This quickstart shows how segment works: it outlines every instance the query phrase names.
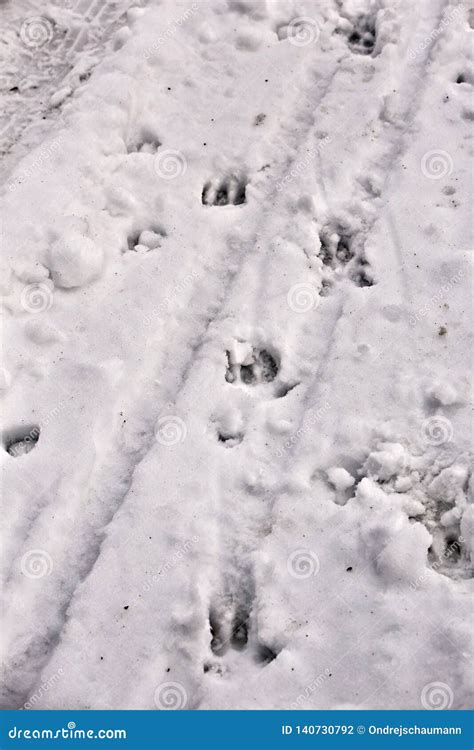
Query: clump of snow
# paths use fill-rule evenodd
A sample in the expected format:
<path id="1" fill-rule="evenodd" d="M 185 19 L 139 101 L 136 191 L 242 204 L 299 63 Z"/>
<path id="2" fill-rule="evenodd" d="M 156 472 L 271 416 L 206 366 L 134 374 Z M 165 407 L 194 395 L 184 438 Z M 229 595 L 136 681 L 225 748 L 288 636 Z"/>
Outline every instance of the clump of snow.
<path id="1" fill-rule="evenodd" d="M 427 558 L 427 551 L 431 541 L 430 535 L 421 524 L 410 525 L 407 517 L 393 501 L 393 496 L 386 495 L 374 482 L 368 479 L 363 479 L 358 486 L 355 500 L 362 503 L 365 508 L 371 511 L 362 536 L 368 557 L 377 572 L 384 580 L 387 585 L 408 583 L 422 574 L 426 566 Z"/>
<path id="2" fill-rule="evenodd" d="M 162 235 L 150 230 L 143 230 L 140 235 L 138 244 L 146 247 L 146 248 L 151 250 L 159 247 L 162 241 Z"/>
<path id="3" fill-rule="evenodd" d="M 103 265 L 103 253 L 100 247 L 91 239 L 84 235 L 69 232 L 66 236 L 59 238 L 52 243 L 49 249 L 47 260 L 53 282 L 57 287 L 68 288 L 81 287 L 90 282 L 99 276 Z"/>
<path id="4" fill-rule="evenodd" d="M 395 443 L 385 442 L 380 445 L 380 450 L 371 452 L 366 461 L 362 470 L 370 477 L 380 480 L 387 480 L 394 476 L 399 474 L 405 469 L 407 462 L 407 456 L 405 448 L 400 443 Z"/>
<path id="5" fill-rule="evenodd" d="M 327 475 L 329 480 L 334 487 L 338 490 L 345 490 L 354 485 L 355 481 L 354 477 L 345 469 L 341 467 L 332 467 L 327 471 Z"/>
<path id="6" fill-rule="evenodd" d="M 253 348 L 251 344 L 243 341 L 239 341 L 234 339 L 229 348 L 229 363 L 232 365 L 241 365 L 248 366 L 254 361 Z"/>
<path id="7" fill-rule="evenodd" d="M 428 494 L 435 499 L 446 502 L 454 503 L 461 493 L 463 494 L 463 489 L 469 474 L 466 466 L 457 465 L 453 465 L 442 470 L 431 482 L 427 488 Z"/>

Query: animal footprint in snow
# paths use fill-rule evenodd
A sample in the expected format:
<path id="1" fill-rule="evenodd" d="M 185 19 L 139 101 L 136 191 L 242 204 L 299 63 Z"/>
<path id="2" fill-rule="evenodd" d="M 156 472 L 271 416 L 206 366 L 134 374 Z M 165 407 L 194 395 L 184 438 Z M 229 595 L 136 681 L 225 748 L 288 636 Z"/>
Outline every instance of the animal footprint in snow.
<path id="1" fill-rule="evenodd" d="M 352 234 L 337 225 L 337 231 L 327 228 L 320 233 L 320 246 L 319 255 L 326 270 L 324 274 L 323 285 L 325 289 L 330 288 L 333 274 L 339 277 L 346 276 L 355 284 L 360 287 L 372 286 L 374 282 L 370 269 L 370 265 L 364 256 L 361 244 Z"/>
<path id="2" fill-rule="evenodd" d="M 248 642 L 248 636 L 250 617 L 250 613 L 243 603 L 235 604 L 234 597 L 228 596 L 221 601 L 217 607 L 211 608 L 209 615 L 209 621 L 211 637 L 211 641 L 210 646 L 213 653 L 218 656 L 223 656 L 230 648 L 240 651 L 244 650 Z"/>
<path id="3" fill-rule="evenodd" d="M 373 285 L 374 281 L 370 269 L 370 265 L 365 258 L 358 258 L 350 272 L 349 277 L 356 286 L 363 287 L 369 287 Z"/>
<path id="4" fill-rule="evenodd" d="M 457 75 L 456 82 L 457 84 L 461 84 L 474 85 L 474 74 L 472 70 L 467 69 Z"/>
<path id="5" fill-rule="evenodd" d="M 460 533 L 459 528 L 446 529 L 438 526 L 429 530 L 432 536 L 432 543 L 428 550 L 428 559 L 434 569 L 449 577 L 458 578 L 472 578 L 472 567 L 469 561 L 469 557 L 464 546 L 464 538 Z"/>
<path id="6" fill-rule="evenodd" d="M 231 641 L 233 648 L 240 651 L 244 650 L 248 642 L 248 613 L 239 613 L 234 620 L 233 625 Z"/>
<path id="7" fill-rule="evenodd" d="M 348 36 L 348 45 L 351 51 L 356 54 L 369 55 L 373 53 L 376 40 L 376 31 L 375 18 L 370 15 L 361 15 L 352 23 L 346 19 L 343 19 L 343 27 L 337 31 Z"/>
<path id="8" fill-rule="evenodd" d="M 375 19 L 371 16 L 360 16 L 354 24 L 354 29 L 349 37 L 348 42 L 350 50 L 358 54 L 368 55 L 372 53 L 375 47 L 376 35 Z"/>
<path id="9" fill-rule="evenodd" d="M 280 649 L 275 650 L 264 643 L 258 638 L 255 619 L 252 615 L 253 601 L 246 597 L 240 602 L 233 597 L 229 597 L 227 603 L 222 602 L 218 608 L 212 608 L 209 617 L 211 639 L 210 646 L 212 653 L 217 657 L 223 657 L 230 652 L 242 652 L 249 649 L 252 659 L 263 667 L 275 659 Z M 217 662 L 204 664 L 204 671 L 223 674 L 223 667 Z"/>
<path id="10" fill-rule="evenodd" d="M 351 236 L 343 233 L 331 232 L 324 229 L 320 236 L 320 241 L 321 247 L 319 255 L 324 265 L 335 268 L 337 264 L 345 265 L 355 256 L 351 246 L 352 242 Z"/>
<path id="11" fill-rule="evenodd" d="M 231 637 L 231 611 L 229 607 L 225 607 L 221 604 L 218 608 L 211 608 L 209 615 L 209 623 L 211 639 L 210 646 L 212 652 L 218 656 L 222 656 L 228 649 Z"/>
<path id="12" fill-rule="evenodd" d="M 204 186 L 202 193 L 202 204 L 210 206 L 240 205 L 246 202 L 246 182 L 242 179 L 237 178 L 234 174 L 232 176 L 219 180 L 208 181 Z"/>
<path id="13" fill-rule="evenodd" d="M 234 346 L 227 353 L 228 365 L 226 375 L 227 382 L 232 383 L 242 383 L 246 385 L 255 385 L 272 382 L 276 377 L 279 370 L 279 366 L 275 357 L 265 349 L 257 349 L 253 347 L 248 343 L 244 342 L 235 341 Z"/>
<path id="14" fill-rule="evenodd" d="M 224 444 L 226 448 L 230 448 L 240 444 L 244 436 L 244 426 L 241 413 L 227 404 L 226 407 L 222 408 L 218 414 L 214 416 L 212 420 L 213 426 L 213 431 L 219 443 Z"/>
<path id="15" fill-rule="evenodd" d="M 166 231 L 161 227 L 157 227 L 154 229 L 145 230 L 131 234 L 128 238 L 128 250 L 141 253 L 145 253 L 158 248 L 161 247 L 163 238 L 167 236 Z"/>
<path id="16" fill-rule="evenodd" d="M 3 445 L 5 450 L 13 457 L 18 457 L 29 453 L 36 445 L 39 439 L 40 429 L 38 425 L 30 425 L 8 431 L 3 437 Z"/>
<path id="17" fill-rule="evenodd" d="M 162 144 L 160 141 L 151 131 L 144 130 L 134 139 L 132 139 L 128 146 L 128 153 L 140 153 L 155 154 Z"/>

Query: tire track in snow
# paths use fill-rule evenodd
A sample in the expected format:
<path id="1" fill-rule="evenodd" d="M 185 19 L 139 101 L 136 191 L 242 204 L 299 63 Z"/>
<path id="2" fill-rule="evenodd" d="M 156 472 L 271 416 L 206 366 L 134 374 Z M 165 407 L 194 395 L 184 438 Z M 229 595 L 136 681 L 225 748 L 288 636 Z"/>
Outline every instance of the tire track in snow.
<path id="1" fill-rule="evenodd" d="M 224 592 L 221 596 L 222 606 L 216 605 L 211 613 L 211 631 L 216 642 L 214 652 L 218 657 L 223 653 L 225 644 L 230 644 L 233 640 L 242 641 L 241 633 L 245 630 L 245 638 L 249 637 L 247 628 L 258 630 L 258 625 L 255 621 L 254 610 L 258 610 L 259 601 L 264 592 L 257 591 L 255 581 L 248 583 L 253 562 L 249 561 L 242 572 L 242 549 L 246 548 L 246 541 L 242 538 L 237 542 L 233 540 L 239 556 L 234 558 L 227 575 L 231 581 L 236 577 L 235 571 L 241 570 L 240 575 L 248 578 L 245 583 L 237 577 L 230 585 L 223 585 Z M 302 398 L 297 425 L 294 432 L 302 431 L 305 438 L 293 445 L 285 456 L 282 474 L 289 472 L 290 466 L 294 467 L 297 451 L 308 452 L 316 442 L 315 429 L 307 426 L 304 413 L 311 407 L 321 401 L 320 384 L 326 382 L 326 373 L 330 365 L 331 353 L 335 343 L 337 325 L 344 313 L 344 302 L 345 291 L 342 287 L 336 294 L 333 310 L 325 322 L 325 332 L 321 335 L 327 342 L 314 376 L 305 388 L 306 392 Z M 424 75 L 430 56 L 432 44 L 419 64 L 421 84 L 413 88 L 411 74 L 400 89 L 399 96 L 401 102 L 410 101 L 409 113 L 404 112 L 405 127 L 401 129 L 390 122 L 390 133 L 384 137 L 385 146 L 373 148 L 375 153 L 383 153 L 386 165 L 385 184 L 395 164 L 402 154 L 402 143 L 415 118 L 421 90 L 426 79 Z M 260 283 L 255 286 L 253 328 L 257 321 L 271 318 L 272 296 L 265 294 L 271 269 L 272 257 L 269 253 L 264 253 L 259 264 L 258 278 Z M 262 514 L 261 539 L 273 531 L 265 519 L 266 514 L 272 514 L 273 502 L 268 502 Z M 368 220 L 364 228 L 362 245 L 370 234 L 380 214 L 376 209 L 371 216 L 367 209 Z M 269 659 L 258 658 L 258 648 L 264 648 L 275 657 L 275 653 L 267 645 L 258 643 L 258 636 L 255 636 L 251 645 L 257 660 L 267 663 Z M 367 191 L 362 191 L 359 200 L 374 204 L 375 210 L 383 194 L 373 196 Z M 231 497 L 238 517 L 238 506 L 247 509 L 252 499 L 248 492 L 246 502 L 236 502 L 236 496 Z M 441 3 L 434 27 L 438 28 L 445 9 Z M 242 537 L 248 533 L 245 523 L 245 515 L 241 514 Z M 258 533 L 253 548 L 249 546 L 247 551 L 248 557 L 257 547 Z M 418 32 L 428 38 L 433 29 Z M 347 204 L 354 198 L 354 190 L 347 197 Z M 222 545 L 227 548 L 231 541 L 226 538 Z M 241 644 L 234 645 L 237 650 L 241 650 Z M 374 161 L 367 157 L 369 164 Z M 240 525 L 236 521 L 235 529 Z"/>
<path id="2" fill-rule="evenodd" d="M 416 73 L 417 84 L 413 85 L 413 77 L 409 72 L 403 87 L 403 75 L 402 75 L 399 97 L 401 102 L 410 102 L 407 109 L 401 114 L 406 125 L 402 128 L 395 126 L 395 138 L 388 138 L 387 148 L 384 155 L 387 165 L 380 197 L 383 201 L 384 192 L 388 192 L 390 185 L 390 177 L 394 168 L 403 155 L 403 142 L 414 121 L 422 99 L 421 94 L 426 85 L 427 77 L 427 70 L 431 61 L 431 54 L 439 38 L 431 33 L 439 28 L 441 20 L 450 2 L 438 2 L 438 13 L 434 20 L 434 24 L 427 29 L 417 29 L 418 35 L 431 41 L 419 63 L 420 73 Z M 405 276 L 404 263 L 395 231 L 390 246 L 395 256 L 395 265 L 398 265 L 401 274 Z M 369 212 L 364 241 L 368 238 L 380 216 L 380 212 L 374 211 L 371 218 Z M 318 390 L 322 379 L 318 376 L 314 380 L 312 385 L 308 392 L 308 396 L 315 404 L 318 399 Z M 307 428 L 302 418 L 298 425 L 298 430 L 302 429 L 307 437 L 306 442 L 311 443 L 314 439 L 314 435 Z M 381 211 L 387 208 L 389 219 L 393 226 L 389 205 L 382 203 Z M 407 288 L 408 281 L 404 280 L 402 286 L 407 298 L 411 297 Z M 369 194 L 365 198 L 370 202 L 375 203 L 376 199 Z M 299 448 L 305 452 L 304 442 L 303 440 Z M 294 460 L 294 448 L 290 450 L 292 460 Z M 412 349 L 416 344 L 410 340 L 409 343 Z M 326 369 L 329 365 L 329 358 L 324 363 Z M 384 283 L 382 278 L 380 284 Z"/>
<path id="3" fill-rule="evenodd" d="M 67 585 L 67 580 L 75 580 L 74 588 L 70 591 L 66 588 L 56 606 L 60 606 L 62 614 L 59 627 L 55 616 L 45 635 L 40 638 L 33 638 L 34 649 L 39 656 L 34 668 L 38 672 L 53 655 L 60 640 L 63 629 L 67 621 L 67 612 L 78 586 L 90 574 L 99 555 L 106 532 L 117 512 L 126 499 L 133 480 L 134 472 L 154 446 L 153 434 L 149 434 L 140 451 L 131 457 L 125 470 L 121 470 L 121 482 L 123 489 L 119 496 L 112 498 L 107 494 L 110 481 L 109 454 L 104 456 L 105 474 L 100 462 L 94 469 L 88 484 L 88 495 L 95 494 L 96 498 L 89 518 L 86 522 L 90 527 L 91 545 L 87 551 L 70 548 L 66 567 L 63 571 L 63 582 Z M 221 314 L 222 303 L 224 304 L 246 258 L 244 254 L 234 269 L 228 260 L 235 249 L 233 245 L 226 249 L 221 265 L 216 272 L 217 277 L 222 271 L 222 266 L 231 266 L 231 270 L 226 273 L 221 295 L 218 299 L 214 316 L 205 320 L 202 331 L 197 337 L 197 342 L 192 346 L 190 356 L 181 376 L 181 386 L 173 395 L 167 394 L 163 400 L 174 401 L 186 385 L 186 379 L 200 350 L 205 348 L 209 330 Z M 286 160 L 273 178 L 275 183 L 283 177 L 288 167 Z M 19 705 L 24 701 L 25 696 L 31 692 L 31 686 L 12 699 Z M 112 457 L 116 450 L 121 457 L 115 464 L 120 465 L 124 457 L 120 452 L 120 446 L 111 451 Z M 141 388 L 143 403 L 147 402 L 148 383 L 146 388 Z M 271 213 L 272 207 L 268 206 L 263 213 L 263 219 Z M 246 240 L 250 253 L 257 251 L 251 247 L 251 240 Z M 149 369 L 157 372 L 156 361 Z M 287 132 L 299 131 L 287 125 Z M 292 114 L 292 121 L 296 120 L 298 111 Z M 249 232 L 251 237 L 255 232 Z"/>

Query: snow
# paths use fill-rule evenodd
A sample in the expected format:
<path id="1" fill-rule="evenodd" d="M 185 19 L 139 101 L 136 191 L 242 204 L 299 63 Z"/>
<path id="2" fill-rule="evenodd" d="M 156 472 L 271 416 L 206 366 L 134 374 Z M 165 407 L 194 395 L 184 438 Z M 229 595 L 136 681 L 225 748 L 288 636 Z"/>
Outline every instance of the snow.
<path id="1" fill-rule="evenodd" d="M 467 5 L 430 0 L 322 0 L 224 0 L 117 3 L 104 11 L 56 2 L 45 12 L 26 2 L 5 5 L 7 55 L 2 80 L 22 78 L 21 99 L 10 107 L 2 167 L 3 330 L 1 479 L 3 491 L 3 707 L 52 709 L 399 708 L 469 707 L 472 697 L 469 642 L 473 542 L 469 356 L 472 346 L 469 161 L 472 152 L 471 31 Z M 47 40 L 31 45 L 29 17 L 40 15 Z"/>
<path id="2" fill-rule="evenodd" d="M 332 485 L 338 490 L 345 490 L 354 485 L 355 481 L 354 477 L 351 476 L 347 470 L 341 467 L 332 467 L 327 472 L 328 478 Z"/>

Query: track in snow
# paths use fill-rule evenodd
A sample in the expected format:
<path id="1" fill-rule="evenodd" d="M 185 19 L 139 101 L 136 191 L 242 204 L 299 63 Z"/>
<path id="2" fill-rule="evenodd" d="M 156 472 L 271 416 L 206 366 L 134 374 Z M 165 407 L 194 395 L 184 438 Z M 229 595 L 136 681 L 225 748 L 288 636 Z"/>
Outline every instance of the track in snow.
<path id="1" fill-rule="evenodd" d="M 281 705 L 279 696 L 261 700 L 259 684 L 292 647 L 291 632 L 269 621 L 267 598 L 274 585 L 265 574 L 265 550 L 298 521 L 281 511 L 281 497 L 298 497 L 310 459 L 323 434 L 321 461 L 329 439 L 324 433 L 342 393 L 331 394 L 330 386 L 342 333 L 351 315 L 363 318 L 372 291 L 389 283 L 387 269 L 400 271 L 400 291 L 407 305 L 416 305 L 392 236 L 382 257 L 367 249 L 387 209 L 394 178 L 409 143 L 407 137 L 422 105 L 422 85 L 436 49 L 436 41 L 414 60 L 390 72 L 390 85 L 398 94 L 377 113 L 378 99 L 360 113 L 360 90 L 376 97 L 388 89 L 386 64 L 374 17 L 365 12 L 342 24 L 323 54 L 317 45 L 307 45 L 285 74 L 286 96 L 264 163 L 253 134 L 266 126 L 266 112 L 257 113 L 240 149 L 214 158 L 183 200 L 183 210 L 203 233 L 196 238 L 197 255 L 186 248 L 178 271 L 191 280 L 183 295 L 193 314 L 186 318 L 181 295 L 172 293 L 164 319 L 153 311 L 160 263 L 148 257 L 169 257 L 180 249 L 176 224 L 163 209 L 152 222 L 129 200 L 133 222 L 126 223 L 115 188 L 116 175 L 143 180 L 150 159 L 159 159 L 172 144 L 146 124 L 140 133 L 129 126 L 124 151 L 111 152 L 111 168 L 104 176 L 107 219 L 123 238 L 115 267 L 121 283 L 100 295 L 102 309 L 115 304 L 129 270 L 140 281 L 147 345 L 130 358 L 128 377 L 94 423 L 93 451 L 87 441 L 62 469 L 65 482 L 71 474 L 80 491 L 70 497 L 57 479 L 58 491 L 49 502 L 47 493 L 23 526 L 7 580 L 12 609 L 5 705 L 19 707 L 40 690 L 45 669 L 53 674 L 64 664 L 71 675 L 79 669 L 77 645 L 86 636 L 108 580 L 119 570 L 120 587 L 113 585 L 89 661 L 81 666 L 82 686 L 103 679 L 103 707 L 149 707 L 153 691 L 149 686 L 166 679 L 171 661 L 190 707 L 222 707 L 222 689 L 234 702 L 244 682 L 259 707 Z M 195 81 L 205 80 L 210 67 L 216 100 L 204 100 L 202 113 L 226 116 L 229 81 L 241 96 L 251 90 L 247 78 L 253 64 L 220 69 L 206 46 L 202 54 L 190 50 Z M 54 548 L 54 577 L 32 585 L 17 575 L 17 560 L 45 543 L 46 522 L 52 538 L 67 537 L 67 546 Z M 138 594 L 140 577 L 172 546 L 183 546 L 197 578 L 189 583 L 184 566 L 176 563 L 162 584 L 162 597 L 150 582 L 146 597 Z M 355 158 L 335 171 L 331 150 L 343 145 L 345 135 L 332 129 L 341 89 L 345 92 L 345 117 L 359 116 L 351 147 Z M 278 37 L 267 70 L 281 75 L 289 48 L 287 24 L 264 16 L 253 20 L 261 27 L 274 26 Z M 413 47 L 440 26 L 444 9 L 441 4 L 422 15 L 410 33 Z M 63 701 L 92 707 L 89 696 L 67 679 Z M 122 654 L 102 677 L 97 656 L 109 643 Z M 338 533 L 325 508 L 311 520 L 336 539 Z M 250 31 L 232 52 L 237 62 L 253 52 Z M 68 333 L 71 338 L 94 323 L 97 305 Z M 381 30 L 412 23 L 412 18 L 384 15 Z M 370 477 L 371 445 L 364 446 L 368 461 L 358 466 L 359 476 Z M 93 390 L 97 376 L 93 361 L 83 388 Z M 68 41 L 68 49 L 82 49 L 84 30 Z M 24 592 L 29 619 L 17 621 Z M 414 346 L 399 342 L 400 352 L 414 357 Z M 209 16 L 224 36 L 226 19 Z M 371 622 L 371 634 L 386 624 L 383 616 Z M 131 563 L 114 559 L 114 544 Z M 44 699 L 45 706 L 58 704 L 55 693 Z M 127 614 L 111 615 L 125 596 L 123 608 Z M 335 604 L 317 606 L 322 618 Z M 314 169 L 301 169 L 309 152 Z M 169 426 L 178 431 L 176 440 L 166 438 Z M 192 139 L 181 147 L 189 152 L 196 146 Z M 169 91 L 185 72 L 178 69 Z M 112 349 L 106 367 L 116 367 Z M 306 565 L 315 562 L 303 546 Z M 391 374 L 380 374 L 381 382 L 390 382 Z M 234 13 L 247 6 L 231 3 Z M 196 272 L 196 256 L 205 272 Z M 204 145 L 213 138 L 210 125 Z M 363 580 L 370 564 L 357 574 Z M 32 456 L 41 448 L 43 431 Z M 164 613 L 163 600 L 173 604 Z"/>

